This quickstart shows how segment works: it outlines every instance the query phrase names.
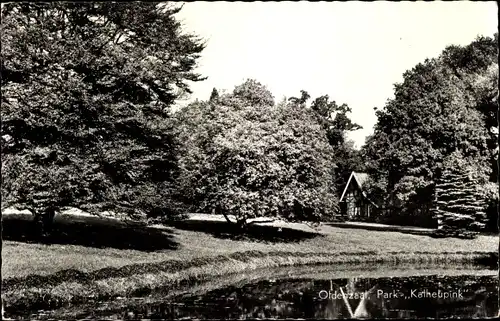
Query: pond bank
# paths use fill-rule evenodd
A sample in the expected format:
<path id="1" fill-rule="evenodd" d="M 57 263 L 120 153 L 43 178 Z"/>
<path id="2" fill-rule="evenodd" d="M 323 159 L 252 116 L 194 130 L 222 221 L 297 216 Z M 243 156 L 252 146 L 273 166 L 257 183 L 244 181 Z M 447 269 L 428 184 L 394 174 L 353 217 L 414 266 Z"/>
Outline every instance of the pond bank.
<path id="1" fill-rule="evenodd" d="M 183 298 L 202 297 L 216 293 L 224 292 L 226 297 L 239 289 L 247 288 L 253 284 L 267 284 L 262 290 L 262 294 L 271 292 L 266 287 L 271 287 L 279 283 L 311 281 L 315 284 L 323 284 L 327 281 L 343 279 L 356 280 L 376 279 L 421 278 L 432 280 L 436 279 L 474 276 L 482 280 L 486 277 L 497 277 L 497 270 L 487 270 L 467 264 L 445 268 L 429 264 L 424 264 L 417 267 L 411 264 L 399 264 L 395 266 L 362 266 L 342 265 L 333 267 L 328 265 L 316 266 L 305 266 L 285 267 L 269 269 L 260 269 L 243 273 L 235 273 L 227 275 L 222 278 L 215 278 L 202 282 L 195 282 L 177 289 L 166 291 L 155 291 L 149 296 L 124 298 L 120 296 L 114 300 L 69 306 L 49 311 L 37 311 L 32 314 L 16 314 L 11 316 L 27 318 L 71 320 L 80 319 L 122 318 L 126 315 L 130 317 L 127 312 L 135 311 L 135 319 L 148 318 L 144 310 L 154 310 L 158 313 L 163 308 L 182 305 Z M 149 315 L 151 318 L 172 318 L 172 315 L 163 314 Z M 275 298 L 276 294 L 271 294 L 270 299 Z M 287 289 L 279 286 L 280 291 Z M 253 306 L 258 306 L 260 302 L 256 302 Z M 222 298 L 217 293 L 215 298 Z"/>
<path id="2" fill-rule="evenodd" d="M 350 253 L 307 253 L 247 251 L 185 261 L 175 260 L 145 264 L 140 264 L 118 268 L 107 268 L 87 273 L 72 270 L 68 270 L 45 276 L 32 275 L 27 277 L 6 279 L 2 282 L 4 303 L 6 311 L 17 311 L 50 310 L 69 305 L 80 304 L 149 295 L 154 292 L 167 292 L 184 287 L 190 284 L 204 282 L 227 276 L 249 272 L 259 269 L 268 269 L 287 266 L 324 265 L 336 266 L 340 269 L 350 266 L 354 268 L 360 264 L 396 266 L 400 264 L 409 264 L 416 266 L 423 264 L 431 264 L 436 266 L 469 265 L 480 265 L 495 269 L 499 258 L 495 253 L 473 252 L 434 253 L 428 252 L 396 252 L 380 253 L 372 252 Z"/>
<path id="3" fill-rule="evenodd" d="M 406 264 L 417 266 L 426 262 L 443 266 L 469 264 L 497 267 L 498 261 L 498 237 L 481 235 L 473 240 L 445 238 L 441 239 L 398 232 L 378 231 L 335 227 L 323 225 L 313 229 L 306 226 L 253 226 L 244 233 L 223 222 L 196 221 L 168 226 L 136 226 L 132 224 L 90 224 L 72 217 L 61 216 L 54 226 L 53 236 L 42 243 L 31 238 L 29 221 L 19 220 L 4 221 L 4 240 L 2 248 L 2 298 L 8 311 L 36 310 L 40 309 L 51 310 L 70 304 L 79 304 L 147 295 L 156 291 L 169 291 L 187 286 L 193 283 L 225 278 L 229 275 L 285 266 L 301 266 L 328 265 L 338 268 L 345 265 L 354 268 L 364 264 L 368 266 Z"/>

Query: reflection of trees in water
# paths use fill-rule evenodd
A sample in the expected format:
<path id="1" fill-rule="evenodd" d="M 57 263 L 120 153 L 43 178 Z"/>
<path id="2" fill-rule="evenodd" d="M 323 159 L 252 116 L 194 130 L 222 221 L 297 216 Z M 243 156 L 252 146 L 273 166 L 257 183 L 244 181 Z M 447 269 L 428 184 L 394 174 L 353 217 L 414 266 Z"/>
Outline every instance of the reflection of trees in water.
<path id="1" fill-rule="evenodd" d="M 485 318 L 489 316 L 487 313 L 488 307 L 491 307 L 491 294 L 490 296 L 486 289 L 482 289 L 475 292 L 475 304 L 477 308 L 475 312 L 471 317 L 474 318 Z"/>
<path id="2" fill-rule="evenodd" d="M 364 299 L 346 301 L 355 312 L 350 316 L 354 318 L 383 317 L 399 318 L 420 317 L 433 317 L 440 318 L 457 316 L 482 317 L 495 316 L 495 312 L 498 308 L 498 295 L 496 287 L 498 281 L 491 277 L 475 277 L 471 276 L 451 277 L 443 277 L 432 276 L 428 277 L 388 278 L 363 280 L 363 279 L 349 279 L 346 286 L 346 293 L 364 293 Z M 424 290 L 431 292 L 437 291 L 455 293 L 462 290 L 463 298 L 456 297 L 450 298 L 411 298 L 411 289 L 417 289 L 417 293 Z M 399 299 L 386 299 L 376 293 L 379 289 L 385 293 L 395 290 L 400 293 Z M 407 297 L 402 299 L 401 295 Z"/>
<path id="3" fill-rule="evenodd" d="M 233 318 L 237 319 L 260 318 L 306 318 L 327 319 L 358 318 L 407 318 L 424 317 L 441 318 L 457 316 L 478 317 L 489 317 L 496 316 L 498 306 L 497 279 L 492 277 L 438 277 L 429 276 L 423 277 L 367 279 L 307 280 L 294 280 L 264 281 L 239 287 L 228 287 L 197 296 L 178 298 L 179 305 L 166 305 L 161 309 L 151 307 L 145 311 L 137 311 L 134 317 L 163 318 Z M 430 298 L 398 299 L 388 299 L 378 294 L 377 289 L 386 292 L 399 291 L 409 295 L 412 289 L 435 291 L 454 291 L 461 289 L 464 294 L 464 299 L 440 299 Z M 347 295 L 346 301 L 342 298 L 321 299 L 318 291 L 325 290 L 334 293 L 341 293 L 341 289 Z M 364 298 L 348 298 L 351 293 L 364 294 Z M 352 315 L 347 306 L 351 307 Z"/>
<path id="4" fill-rule="evenodd" d="M 376 284 L 372 286 L 368 289 L 364 286 L 358 287 L 359 278 L 346 279 L 345 285 L 340 285 L 345 282 L 336 283 L 331 279 L 329 290 L 335 297 L 319 301 L 315 309 L 314 317 L 320 319 L 358 318 L 381 317 L 385 317 L 389 315 L 383 299 L 375 295 L 378 288 Z M 350 297 L 356 293 L 359 297 Z M 334 295 L 341 293 L 341 298 Z"/>

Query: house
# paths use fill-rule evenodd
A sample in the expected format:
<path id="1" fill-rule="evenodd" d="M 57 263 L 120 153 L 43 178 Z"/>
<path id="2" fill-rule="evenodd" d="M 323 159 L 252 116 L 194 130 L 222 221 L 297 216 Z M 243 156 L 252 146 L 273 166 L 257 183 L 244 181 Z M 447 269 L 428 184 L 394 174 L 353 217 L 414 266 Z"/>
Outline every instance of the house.
<path id="1" fill-rule="evenodd" d="M 352 172 L 344 189 L 340 199 L 340 203 L 341 217 L 346 220 L 353 221 L 370 221 L 374 219 L 375 210 L 379 207 L 370 200 L 363 189 L 363 184 L 365 184 L 369 177 L 367 173 L 362 173 Z"/>

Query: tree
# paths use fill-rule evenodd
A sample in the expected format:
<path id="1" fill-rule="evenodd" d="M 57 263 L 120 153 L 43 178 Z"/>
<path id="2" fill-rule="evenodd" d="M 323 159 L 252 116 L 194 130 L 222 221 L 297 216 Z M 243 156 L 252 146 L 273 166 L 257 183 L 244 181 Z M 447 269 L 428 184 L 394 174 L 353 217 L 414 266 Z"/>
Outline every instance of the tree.
<path id="1" fill-rule="evenodd" d="M 254 80 L 250 80 L 236 87 L 232 94 L 223 96 L 216 102 L 198 102 L 187 107 L 179 112 L 179 136 L 185 144 L 183 150 L 181 184 L 184 188 L 184 193 L 191 201 L 194 210 L 235 215 L 240 226 L 244 226 L 249 218 L 271 216 L 294 220 L 316 221 L 331 217 L 336 210 L 336 199 L 334 191 L 331 166 L 332 162 L 332 150 L 310 110 L 296 108 L 293 104 L 284 103 L 277 106 L 272 104 L 272 94 L 263 86 Z"/>
<path id="2" fill-rule="evenodd" d="M 437 180 L 435 191 L 435 195 L 436 201 L 434 213 L 438 224 L 438 229 L 443 229 L 447 234 L 460 233 L 465 230 L 474 230 L 476 231 L 485 229 L 487 219 L 485 209 L 485 200 L 479 189 L 486 183 L 479 181 L 485 175 L 476 175 L 482 171 L 478 165 L 474 166 L 459 154 L 459 153 L 455 152 L 446 158 L 443 164 L 442 172 Z"/>
<path id="3" fill-rule="evenodd" d="M 498 177 L 498 168 L 497 164 L 498 154 L 498 60 L 498 33 L 495 33 L 493 38 L 480 36 L 468 46 L 450 46 L 445 49 L 442 55 L 444 63 L 465 86 L 472 95 L 476 105 L 476 109 L 482 114 L 489 136 L 487 140 L 488 148 L 490 150 L 491 172 L 490 180 L 496 182 Z"/>
<path id="4" fill-rule="evenodd" d="M 334 101 L 330 101 L 329 95 L 324 95 L 317 98 L 312 102 L 310 107 L 317 121 L 323 129 L 324 134 L 334 151 L 334 163 L 331 165 L 335 167 L 335 183 L 337 191 L 340 193 L 345 186 L 352 171 L 363 171 L 364 169 L 361 158 L 361 153 L 354 148 L 354 142 L 347 140 L 347 133 L 351 131 L 362 129 L 362 127 L 351 120 L 348 115 L 353 110 L 346 104 L 339 105 Z M 307 91 L 301 90 L 301 98 L 293 97 L 289 98 L 289 101 L 302 108 L 307 108 L 306 103 L 310 97 Z"/>
<path id="5" fill-rule="evenodd" d="M 305 107 L 306 102 L 309 100 L 310 96 L 308 92 L 304 90 L 301 90 L 301 96 L 300 98 L 296 97 L 290 97 L 288 100 L 293 103 L 303 107 Z"/>
<path id="6" fill-rule="evenodd" d="M 458 152 L 471 163 L 478 164 L 487 170 L 481 172 L 481 181 L 485 178 L 493 179 L 497 167 L 494 155 L 498 155 L 498 146 L 492 134 L 499 129 L 491 109 L 498 99 L 494 94 L 495 75 L 498 71 L 498 66 L 495 62 L 497 50 L 496 43 L 490 38 L 480 37 L 467 47 L 453 46 L 446 48 L 439 57 L 426 60 L 405 73 L 403 82 L 395 85 L 395 97 L 387 102 L 384 109 L 376 111 L 378 119 L 373 136 L 368 139 L 363 149 L 369 172 L 384 183 L 377 186 L 384 189 L 384 205 L 403 221 L 419 224 L 430 219 L 431 211 L 424 210 L 433 208 L 435 185 L 443 168 L 443 163 L 453 152 Z"/>
<path id="7" fill-rule="evenodd" d="M 181 32 L 181 24 L 174 18 L 180 9 L 164 3 L 51 2 L 47 3 L 12 3 L 2 6 L 2 155 L 2 207 L 20 205 L 29 208 L 38 216 L 50 216 L 62 206 L 77 206 L 91 211 L 110 210 L 157 215 L 166 215 L 173 212 L 178 204 L 173 199 L 173 181 L 176 175 L 176 143 L 172 133 L 169 108 L 181 93 L 190 92 L 188 82 L 204 79 L 193 71 L 204 45 L 196 36 Z"/>
<path id="8" fill-rule="evenodd" d="M 346 138 L 345 134 L 350 131 L 361 129 L 361 126 L 352 122 L 348 115 L 353 110 L 346 104 L 339 105 L 334 101 L 329 101 L 329 95 L 324 95 L 315 99 L 311 104 L 311 108 L 315 113 L 319 123 L 320 123 L 327 133 L 327 138 L 330 144 L 335 148 L 344 145 Z"/>
<path id="9" fill-rule="evenodd" d="M 219 94 L 216 88 L 213 88 L 212 93 L 211 93 L 209 101 L 214 101 L 218 99 L 219 98 Z"/>
<path id="10" fill-rule="evenodd" d="M 350 140 L 344 138 L 342 145 L 338 146 L 335 152 L 335 156 L 334 156 L 336 168 L 335 173 L 335 184 L 337 188 L 337 192 L 341 193 L 347 184 L 349 177 L 353 171 L 360 172 L 365 172 L 365 166 L 363 158 L 361 151 L 357 149 L 354 145 L 354 141 Z"/>
<path id="11" fill-rule="evenodd" d="M 237 99 L 243 100 L 249 104 L 257 106 L 266 106 L 270 107 L 274 105 L 274 97 L 270 91 L 263 85 L 257 81 L 253 79 L 247 79 L 246 81 L 239 85 L 235 87 L 232 93 L 232 97 Z M 230 95 L 227 95 L 226 99 L 231 97 Z"/>

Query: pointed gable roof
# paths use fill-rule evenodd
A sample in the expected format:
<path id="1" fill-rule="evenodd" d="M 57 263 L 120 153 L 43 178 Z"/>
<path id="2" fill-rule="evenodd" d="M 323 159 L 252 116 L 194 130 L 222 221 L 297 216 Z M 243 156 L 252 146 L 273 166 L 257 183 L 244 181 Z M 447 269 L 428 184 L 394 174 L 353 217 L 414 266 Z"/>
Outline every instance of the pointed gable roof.
<path id="1" fill-rule="evenodd" d="M 352 175 L 354 175 L 354 180 L 355 178 L 360 188 L 363 188 L 364 183 L 368 180 L 369 177 L 367 173 L 361 173 L 353 172 Z"/>
<path id="2" fill-rule="evenodd" d="M 342 194 L 340 201 L 341 202 L 343 201 L 348 189 L 351 183 L 352 184 L 356 184 L 360 190 L 363 196 L 371 203 L 375 206 L 378 206 L 372 202 L 367 196 L 364 190 L 363 191 L 363 186 L 367 181 L 369 179 L 369 175 L 366 173 L 358 173 L 353 171 L 350 176 Z"/>

